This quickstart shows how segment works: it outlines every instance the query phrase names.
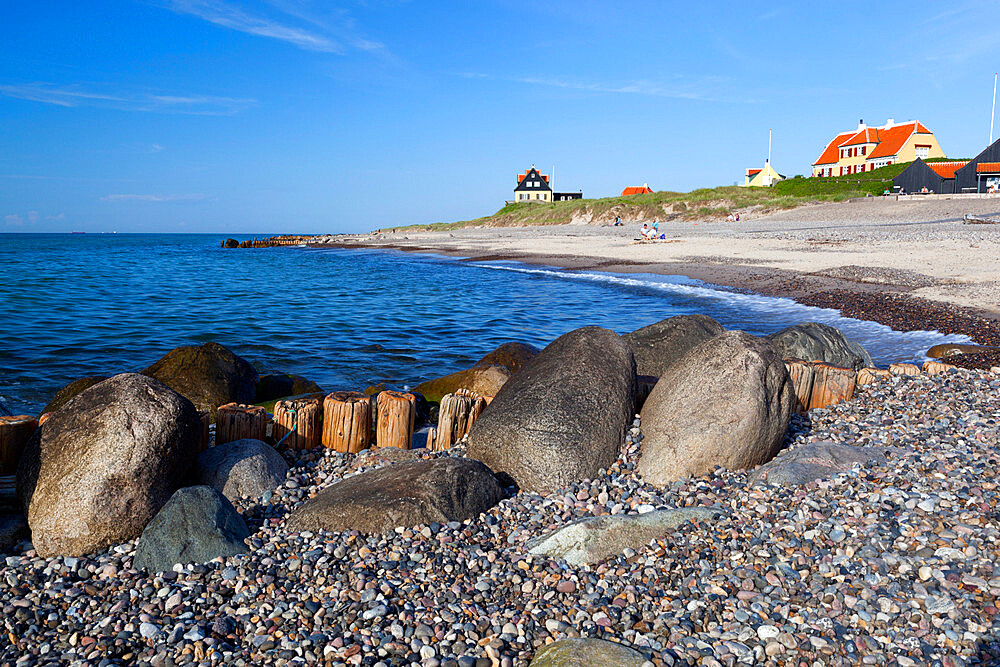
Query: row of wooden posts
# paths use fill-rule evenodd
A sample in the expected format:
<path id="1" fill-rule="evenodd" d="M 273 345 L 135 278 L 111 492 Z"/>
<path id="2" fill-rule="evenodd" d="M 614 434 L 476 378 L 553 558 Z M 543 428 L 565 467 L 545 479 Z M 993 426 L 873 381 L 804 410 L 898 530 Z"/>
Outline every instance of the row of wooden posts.
<path id="1" fill-rule="evenodd" d="M 316 238 L 312 236 L 290 235 L 277 236 L 260 239 L 245 240 L 239 243 L 238 248 L 261 248 L 282 246 L 297 245 L 310 242 Z"/>
<path id="2" fill-rule="evenodd" d="M 276 402 L 272 419 L 263 407 L 232 403 L 219 407 L 217 415 L 216 444 L 245 438 L 270 439 L 295 450 L 323 447 L 346 453 L 356 453 L 371 447 L 386 447 L 411 448 L 416 420 L 416 398 L 413 394 L 388 390 L 381 392 L 374 398 L 362 393 L 342 391 L 323 396 L 311 396 Z M 481 397 L 461 390 L 441 398 L 438 427 L 429 430 L 427 449 L 442 450 L 449 448 L 466 434 L 492 397 Z"/>
<path id="3" fill-rule="evenodd" d="M 291 449 L 309 449 L 321 446 L 345 453 L 356 453 L 373 446 L 411 449 L 416 419 L 416 399 L 413 394 L 386 390 L 373 397 L 361 393 L 344 391 L 280 401 L 275 404 L 273 420 L 263 407 L 232 403 L 218 407 L 215 444 L 247 438 L 282 442 Z M 856 387 L 870 384 L 881 376 L 935 374 L 954 369 L 953 365 L 932 361 L 925 362 L 922 368 L 910 363 L 893 364 L 887 369 L 866 368 L 856 371 L 823 363 L 790 359 L 785 361 L 796 396 L 796 408 L 800 413 L 837 404 L 853 397 Z M 448 449 L 465 436 L 492 398 L 479 396 L 468 391 L 460 390 L 441 399 L 438 426 L 429 430 L 427 448 L 436 451 Z M 14 475 L 23 447 L 38 427 L 45 423 L 50 414 L 44 414 L 37 419 L 31 416 L 0 417 L 0 477 Z M 208 448 L 210 412 L 201 411 L 201 450 Z M 639 383 L 640 398 L 652 391 L 656 378 L 642 376 Z"/>
<path id="4" fill-rule="evenodd" d="M 796 398 L 796 411 L 802 414 L 812 409 L 828 407 L 853 398 L 856 387 L 873 383 L 877 378 L 895 375 L 918 375 L 922 372 L 932 375 L 955 369 L 953 365 L 932 361 L 925 362 L 922 367 L 909 363 L 901 363 L 891 364 L 888 369 L 866 368 L 856 371 L 819 362 L 810 362 L 794 359 L 786 359 L 785 364 L 792 382 Z"/>

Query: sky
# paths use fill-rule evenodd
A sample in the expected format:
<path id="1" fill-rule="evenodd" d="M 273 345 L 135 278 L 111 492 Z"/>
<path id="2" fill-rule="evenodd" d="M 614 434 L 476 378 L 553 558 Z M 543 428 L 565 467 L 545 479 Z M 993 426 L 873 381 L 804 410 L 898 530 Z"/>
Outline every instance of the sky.
<path id="1" fill-rule="evenodd" d="M 124 0 L 87 2 L 34 0 L 4 3 L 0 28 L 0 232 L 334 233 L 408 224 L 464 220 L 494 213 L 512 196 L 516 173 L 533 165 L 554 176 L 555 189 L 597 197 L 617 195 L 628 184 L 676 191 L 741 182 L 745 168 L 762 166 L 773 129 L 772 165 L 784 175 L 804 174 L 834 134 L 866 124 L 918 119 L 931 128 L 948 156 L 972 157 L 988 144 L 994 72 L 1000 68 L 1000 22 L 983 20 L 1000 10 L 998 1 L 765 3 L 559 0 L 513 1 Z"/>

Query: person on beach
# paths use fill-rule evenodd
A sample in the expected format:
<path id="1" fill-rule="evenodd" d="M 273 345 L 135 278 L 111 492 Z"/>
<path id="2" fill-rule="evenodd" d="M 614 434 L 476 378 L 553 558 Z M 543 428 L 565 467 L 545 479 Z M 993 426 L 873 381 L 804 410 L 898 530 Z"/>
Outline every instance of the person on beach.
<path id="1" fill-rule="evenodd" d="M 640 235 L 643 240 L 647 240 L 649 237 L 649 227 L 647 223 L 643 223 L 643 224 L 640 230 Z"/>
<path id="2" fill-rule="evenodd" d="M 658 221 L 654 219 L 654 221 L 652 225 L 652 236 L 653 238 L 657 238 L 658 234 Z"/>

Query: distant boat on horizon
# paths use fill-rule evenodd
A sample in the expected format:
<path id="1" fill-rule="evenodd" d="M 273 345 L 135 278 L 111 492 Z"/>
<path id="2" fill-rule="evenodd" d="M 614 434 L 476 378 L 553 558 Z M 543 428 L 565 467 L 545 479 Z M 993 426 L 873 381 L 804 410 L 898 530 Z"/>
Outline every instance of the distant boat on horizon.
<path id="1" fill-rule="evenodd" d="M 86 234 L 86 232 L 84 231 L 71 231 L 70 234 Z"/>

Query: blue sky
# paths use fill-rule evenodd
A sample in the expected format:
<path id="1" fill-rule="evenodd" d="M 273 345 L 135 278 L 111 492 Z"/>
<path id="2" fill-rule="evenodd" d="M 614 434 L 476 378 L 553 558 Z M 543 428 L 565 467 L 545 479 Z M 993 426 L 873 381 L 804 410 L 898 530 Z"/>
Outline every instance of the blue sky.
<path id="1" fill-rule="evenodd" d="M 555 187 L 599 198 L 645 182 L 662 191 L 731 184 L 766 157 L 768 128 L 774 129 L 773 165 L 785 175 L 804 174 L 831 136 L 864 120 L 871 125 L 918 118 L 932 129 L 949 156 L 974 156 L 988 141 L 993 72 L 1000 68 L 1000 25 L 986 18 L 1000 9 L 998 2 L 841 2 L 703 3 L 481 0 L 477 2 L 371 0 L 335 3 L 304 0 L 162 0 L 78 3 L 39 1 L 5 4 L 0 29 L 0 232 L 64 231 L 217 232 L 245 233 L 359 231 L 390 225 L 466 219 L 492 213 L 511 195 L 515 173 L 534 163 L 547 172 L 555 165 Z"/>

